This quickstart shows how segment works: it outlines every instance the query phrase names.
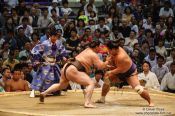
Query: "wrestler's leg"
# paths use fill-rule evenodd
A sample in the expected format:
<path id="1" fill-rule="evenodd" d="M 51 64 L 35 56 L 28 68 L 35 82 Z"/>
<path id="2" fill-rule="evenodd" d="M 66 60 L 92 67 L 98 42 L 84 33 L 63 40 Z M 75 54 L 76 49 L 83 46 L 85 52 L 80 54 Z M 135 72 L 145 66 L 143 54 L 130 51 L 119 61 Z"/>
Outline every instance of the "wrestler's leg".
<path id="1" fill-rule="evenodd" d="M 64 89 L 69 85 L 69 81 L 65 78 L 64 74 L 64 70 L 62 70 L 61 73 L 60 83 L 53 84 L 52 86 L 51 86 L 46 90 L 40 94 L 40 102 L 44 102 L 44 98 L 46 95 L 55 91 Z"/>
<path id="2" fill-rule="evenodd" d="M 105 103 L 105 98 L 110 89 L 110 83 L 113 82 L 119 82 L 119 79 L 115 77 L 117 76 L 113 76 L 109 78 L 105 76 L 104 77 L 104 83 L 102 89 L 101 98 L 96 101 L 96 103 Z"/>
<path id="3" fill-rule="evenodd" d="M 62 79 L 61 78 L 60 83 L 53 84 L 53 85 L 49 87 L 46 91 L 42 92 L 41 94 L 45 96 L 50 93 L 55 92 L 55 91 L 65 89 L 68 85 L 69 83 L 67 82 L 70 82 L 64 79 Z"/>
<path id="4" fill-rule="evenodd" d="M 138 79 L 138 75 L 136 74 L 132 76 L 127 79 L 127 83 L 132 86 L 133 89 L 136 89 L 136 87 L 141 87 L 142 90 L 142 86 L 140 86 L 140 83 Z M 139 89 L 138 92 L 143 99 L 144 97 L 145 101 L 146 99 L 149 104 L 149 106 L 154 106 L 153 102 L 152 102 L 150 97 L 148 91 L 144 90 L 139 93 Z M 135 73 L 137 73 L 136 71 Z"/>
<path id="5" fill-rule="evenodd" d="M 95 106 L 91 104 L 91 99 L 95 85 L 95 84 L 86 73 L 78 71 L 77 70 L 74 66 L 70 66 L 69 70 L 68 68 L 67 71 L 68 72 L 70 73 L 67 73 L 67 78 L 72 81 L 84 86 L 86 86 L 85 97 L 85 102 L 84 107 L 88 108 L 92 108 L 95 107 Z"/>

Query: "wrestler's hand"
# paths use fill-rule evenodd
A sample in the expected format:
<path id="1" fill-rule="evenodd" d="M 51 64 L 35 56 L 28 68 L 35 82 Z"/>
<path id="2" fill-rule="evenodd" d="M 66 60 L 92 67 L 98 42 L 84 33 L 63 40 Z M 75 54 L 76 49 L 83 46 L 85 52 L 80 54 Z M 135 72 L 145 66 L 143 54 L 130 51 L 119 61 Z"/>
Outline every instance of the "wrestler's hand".
<path id="1" fill-rule="evenodd" d="M 112 71 L 108 71 L 105 73 L 105 77 L 110 77 L 114 75 L 110 72 Z"/>
<path id="2" fill-rule="evenodd" d="M 116 67 L 112 65 L 107 65 L 107 68 L 110 69 L 114 69 Z"/>
<path id="3" fill-rule="evenodd" d="M 111 56 L 107 56 L 106 59 L 106 61 L 110 62 L 112 60 Z"/>

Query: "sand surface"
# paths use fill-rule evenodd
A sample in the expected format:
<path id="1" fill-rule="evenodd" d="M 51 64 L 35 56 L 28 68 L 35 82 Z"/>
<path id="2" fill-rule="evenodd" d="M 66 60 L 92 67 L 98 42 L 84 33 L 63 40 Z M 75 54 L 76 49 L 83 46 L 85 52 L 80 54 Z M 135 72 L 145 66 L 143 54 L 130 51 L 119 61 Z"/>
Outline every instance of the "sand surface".
<path id="1" fill-rule="evenodd" d="M 84 97 L 81 91 L 70 91 L 64 96 L 55 96 L 47 97 L 44 104 L 39 104 L 39 99 L 38 97 L 34 98 L 29 98 L 29 92 L 23 93 L 11 93 L 0 95 L 0 116 L 28 116 L 32 115 L 41 116 L 92 116 L 90 115 L 97 116 L 141 116 L 146 115 L 157 116 L 161 116 L 165 115 L 170 116 L 175 116 L 175 94 L 169 94 L 161 92 L 151 91 L 150 90 L 151 98 L 153 99 L 156 106 L 154 107 L 147 107 L 147 102 L 141 98 L 138 94 L 133 91 L 129 89 L 123 90 L 125 91 L 119 90 L 115 90 L 115 91 L 112 89 L 106 98 L 106 103 L 104 104 L 94 104 L 98 107 L 93 109 L 88 109 L 83 107 Z M 93 99 L 93 101 L 97 100 L 100 96 L 100 91 L 96 90 L 93 95 L 92 101 Z"/>

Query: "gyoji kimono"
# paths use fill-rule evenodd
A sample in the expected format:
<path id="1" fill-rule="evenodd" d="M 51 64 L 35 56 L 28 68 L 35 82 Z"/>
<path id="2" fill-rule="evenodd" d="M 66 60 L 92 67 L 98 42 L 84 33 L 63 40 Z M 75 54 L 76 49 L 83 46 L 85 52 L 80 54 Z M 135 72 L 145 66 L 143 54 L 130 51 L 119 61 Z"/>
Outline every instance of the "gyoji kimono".
<path id="1" fill-rule="evenodd" d="M 59 82 L 61 74 L 60 73 L 60 68 L 57 62 L 60 62 L 64 56 L 65 57 L 67 55 L 66 52 L 65 47 L 63 46 L 61 41 L 57 40 L 55 44 L 52 43 L 49 38 L 49 40 L 46 40 L 42 43 L 37 45 L 32 49 L 33 59 L 34 63 L 39 62 L 40 66 L 38 67 L 37 72 L 34 76 L 31 86 L 33 90 L 43 91 L 49 88 L 52 84 L 57 83 Z"/>

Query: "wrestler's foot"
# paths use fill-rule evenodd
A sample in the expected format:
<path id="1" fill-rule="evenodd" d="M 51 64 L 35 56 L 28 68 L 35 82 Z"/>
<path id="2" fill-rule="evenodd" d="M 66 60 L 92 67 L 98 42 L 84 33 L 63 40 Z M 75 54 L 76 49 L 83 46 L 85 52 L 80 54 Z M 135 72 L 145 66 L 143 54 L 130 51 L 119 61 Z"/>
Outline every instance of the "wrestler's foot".
<path id="1" fill-rule="evenodd" d="M 105 103 L 105 100 L 100 99 L 95 102 L 97 103 Z"/>
<path id="2" fill-rule="evenodd" d="M 40 99 L 39 97 L 40 103 L 44 103 L 44 101 L 45 95 L 41 94 L 40 95 Z"/>
<path id="3" fill-rule="evenodd" d="M 154 107 L 154 103 L 150 103 L 149 106 L 150 107 Z"/>
<path id="4" fill-rule="evenodd" d="M 91 104 L 85 104 L 84 107 L 87 108 L 96 108 L 96 106 Z"/>

